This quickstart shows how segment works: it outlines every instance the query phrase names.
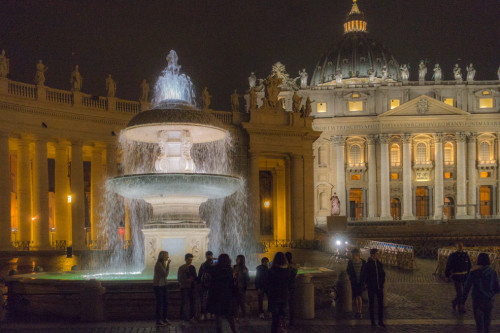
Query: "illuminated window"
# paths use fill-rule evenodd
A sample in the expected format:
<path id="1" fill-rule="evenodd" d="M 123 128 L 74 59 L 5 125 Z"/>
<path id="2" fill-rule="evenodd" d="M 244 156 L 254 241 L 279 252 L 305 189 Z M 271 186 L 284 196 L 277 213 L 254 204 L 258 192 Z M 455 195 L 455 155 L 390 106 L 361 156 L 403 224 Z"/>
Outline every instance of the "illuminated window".
<path id="1" fill-rule="evenodd" d="M 418 143 L 416 149 L 416 162 L 426 162 L 427 160 L 427 148 L 425 144 L 425 143 L 420 142 L 422 143 Z"/>
<path id="2" fill-rule="evenodd" d="M 443 102 L 446 104 L 451 105 L 449 106 L 454 106 L 454 99 L 452 98 L 444 98 Z"/>
<path id="3" fill-rule="evenodd" d="M 391 173 L 391 178 L 392 180 L 396 180 L 399 179 L 399 174 L 397 173 Z"/>
<path id="4" fill-rule="evenodd" d="M 450 165 L 454 163 L 454 156 L 453 145 L 451 142 L 447 142 L 444 147 L 444 163 L 448 165 Z"/>
<path id="5" fill-rule="evenodd" d="M 363 102 L 361 101 L 349 101 L 349 111 L 363 111 Z"/>
<path id="6" fill-rule="evenodd" d="M 489 161 L 490 159 L 490 145 L 488 142 L 484 141 L 480 143 L 479 152 L 479 160 L 482 161 Z"/>
<path id="7" fill-rule="evenodd" d="M 391 99 L 390 104 L 390 108 L 393 109 L 399 106 L 400 104 L 400 100 L 398 99 Z"/>
<path id="8" fill-rule="evenodd" d="M 481 172 L 480 174 L 481 178 L 486 178 L 490 177 L 490 172 Z"/>
<path id="9" fill-rule="evenodd" d="M 351 180 L 359 180 L 361 179 L 361 175 L 359 174 L 354 174 L 352 175 L 351 176 Z"/>
<path id="10" fill-rule="evenodd" d="M 482 108 L 493 108 L 493 99 L 491 98 L 480 98 L 479 101 L 479 107 Z"/>
<path id="11" fill-rule="evenodd" d="M 351 165 L 357 165 L 361 164 L 361 147 L 358 145 L 353 145 L 350 150 L 350 159 Z"/>
<path id="12" fill-rule="evenodd" d="M 317 103 L 317 111 L 318 113 L 322 113 L 326 112 L 326 103 Z"/>
<path id="13" fill-rule="evenodd" d="M 393 144 L 391 147 L 390 158 L 391 156 L 391 165 L 394 166 L 400 166 L 400 148 L 398 144 Z"/>
<path id="14" fill-rule="evenodd" d="M 353 93 L 352 96 L 354 98 L 359 98 L 360 97 L 359 94 L 355 93 Z"/>
<path id="15" fill-rule="evenodd" d="M 490 91 L 484 91 L 483 90 L 482 95 L 490 95 Z"/>
<path id="16" fill-rule="evenodd" d="M 445 172 L 444 174 L 444 178 L 447 179 L 451 179 L 452 177 L 452 173 L 450 172 Z"/>

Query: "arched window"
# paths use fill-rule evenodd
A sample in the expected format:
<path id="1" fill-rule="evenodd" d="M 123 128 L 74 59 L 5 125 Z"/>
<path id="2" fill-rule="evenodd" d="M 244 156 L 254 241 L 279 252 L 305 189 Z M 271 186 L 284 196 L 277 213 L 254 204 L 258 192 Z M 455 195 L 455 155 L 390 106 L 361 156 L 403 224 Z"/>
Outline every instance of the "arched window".
<path id="1" fill-rule="evenodd" d="M 479 152 L 479 157 L 480 161 L 489 161 L 490 159 L 490 145 L 488 142 L 484 141 L 480 143 Z"/>
<path id="2" fill-rule="evenodd" d="M 358 145 L 352 145 L 350 151 L 350 164 L 353 165 L 357 165 L 361 164 L 361 147 Z"/>
<path id="3" fill-rule="evenodd" d="M 449 165 L 454 164 L 454 148 L 452 143 L 451 142 L 447 142 L 444 147 L 444 163 Z"/>
<path id="4" fill-rule="evenodd" d="M 391 166 L 400 166 L 400 148 L 398 144 L 393 144 L 391 147 L 390 157 L 391 161 Z"/>
<path id="5" fill-rule="evenodd" d="M 416 162 L 418 162 L 422 163 L 427 161 L 427 148 L 426 144 L 421 142 L 422 143 L 418 143 L 416 149 Z"/>

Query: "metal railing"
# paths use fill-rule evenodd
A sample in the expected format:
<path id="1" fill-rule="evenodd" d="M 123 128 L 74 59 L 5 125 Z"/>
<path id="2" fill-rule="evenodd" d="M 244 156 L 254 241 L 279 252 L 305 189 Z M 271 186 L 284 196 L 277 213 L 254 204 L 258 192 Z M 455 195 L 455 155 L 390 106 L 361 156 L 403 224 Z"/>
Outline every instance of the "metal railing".
<path id="1" fill-rule="evenodd" d="M 16 249 L 25 251 L 29 251 L 30 249 L 30 247 L 31 241 L 15 241 L 11 243 Z"/>
<path id="2" fill-rule="evenodd" d="M 287 240 L 280 239 L 276 240 L 263 241 L 259 243 L 263 248 L 265 252 L 269 252 L 273 249 L 283 248 L 306 249 L 312 249 L 317 250 L 321 249 L 321 240 Z"/>
<path id="3" fill-rule="evenodd" d="M 413 246 L 408 245 L 384 242 L 375 241 L 371 240 L 357 239 L 356 244 L 361 248 L 376 248 L 378 251 L 378 255 L 381 262 L 385 265 L 406 269 L 414 270 L 416 267 L 414 255 L 414 250 Z"/>
<path id="4" fill-rule="evenodd" d="M 52 242 L 52 247 L 56 249 L 57 250 L 66 250 L 67 246 L 65 245 L 67 244 L 66 240 L 56 240 Z"/>
<path id="5" fill-rule="evenodd" d="M 500 274 L 500 247 L 494 246 L 490 247 L 479 247 L 463 248 L 468 254 L 470 258 L 472 266 L 476 264 L 479 253 L 487 253 L 490 258 L 490 267 L 496 271 L 499 276 Z M 452 253 L 456 251 L 456 248 L 440 248 L 438 251 L 438 261 L 436 269 L 435 274 L 442 278 L 446 277 L 445 276 L 445 271 L 448 258 Z"/>

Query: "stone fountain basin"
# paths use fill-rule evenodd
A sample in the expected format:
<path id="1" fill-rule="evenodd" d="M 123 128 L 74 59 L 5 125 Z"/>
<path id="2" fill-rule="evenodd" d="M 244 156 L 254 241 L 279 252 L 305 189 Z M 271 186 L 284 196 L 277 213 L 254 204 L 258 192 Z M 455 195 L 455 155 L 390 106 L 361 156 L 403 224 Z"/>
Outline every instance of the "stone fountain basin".
<path id="1" fill-rule="evenodd" d="M 151 173 L 149 174 L 142 174 L 128 175 L 112 178 L 107 181 L 113 191 L 124 197 L 132 199 L 142 199 L 164 197 L 198 197 L 210 199 L 224 198 L 236 192 L 241 183 L 241 178 L 229 175 L 211 174 L 181 173 Z"/>

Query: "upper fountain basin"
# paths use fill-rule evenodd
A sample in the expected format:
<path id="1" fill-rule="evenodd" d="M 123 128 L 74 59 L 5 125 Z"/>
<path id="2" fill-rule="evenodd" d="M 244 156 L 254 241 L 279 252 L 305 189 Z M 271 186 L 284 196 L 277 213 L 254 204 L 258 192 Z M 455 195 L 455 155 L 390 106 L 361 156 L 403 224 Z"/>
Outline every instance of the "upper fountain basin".
<path id="1" fill-rule="evenodd" d="M 188 196 L 208 198 L 212 199 L 225 197 L 230 195 L 237 190 L 241 182 L 240 178 L 234 176 L 215 174 L 175 173 L 152 173 L 150 174 L 145 174 L 127 175 L 113 178 L 108 180 L 108 184 L 111 185 L 113 191 L 124 197 L 134 199 L 144 199 L 156 197 Z"/>
<path id="2" fill-rule="evenodd" d="M 159 133 L 163 131 L 181 131 L 186 130 L 190 132 L 193 143 L 204 143 L 216 141 L 224 139 L 227 135 L 226 130 L 222 128 L 222 123 L 213 116 L 210 112 L 197 109 L 192 105 L 182 100 L 169 100 L 161 102 L 156 108 L 140 112 L 131 119 L 123 132 L 127 139 L 140 142 L 158 143 Z"/>

